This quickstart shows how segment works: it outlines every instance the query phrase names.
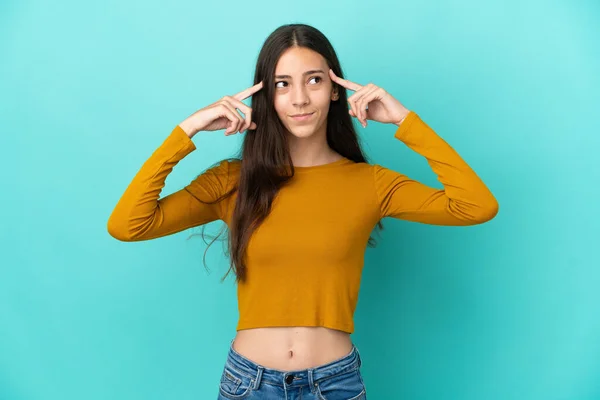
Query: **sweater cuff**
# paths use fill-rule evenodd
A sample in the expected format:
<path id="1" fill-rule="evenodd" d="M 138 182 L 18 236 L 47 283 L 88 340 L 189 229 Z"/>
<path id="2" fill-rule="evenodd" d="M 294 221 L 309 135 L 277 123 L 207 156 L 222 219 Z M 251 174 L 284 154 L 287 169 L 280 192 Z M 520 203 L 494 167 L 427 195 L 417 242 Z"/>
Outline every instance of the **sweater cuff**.
<path id="1" fill-rule="evenodd" d="M 413 123 L 418 117 L 418 116 L 414 111 L 410 111 L 404 119 L 396 131 L 394 136 L 398 139 L 404 141 L 410 130 L 411 126 Z"/>

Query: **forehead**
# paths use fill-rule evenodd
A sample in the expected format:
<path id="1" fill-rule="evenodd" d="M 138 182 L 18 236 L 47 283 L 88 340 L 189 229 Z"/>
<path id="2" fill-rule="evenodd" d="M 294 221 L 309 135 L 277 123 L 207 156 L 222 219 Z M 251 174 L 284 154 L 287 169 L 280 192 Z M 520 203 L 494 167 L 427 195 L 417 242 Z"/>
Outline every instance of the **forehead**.
<path id="1" fill-rule="evenodd" d="M 310 49 L 302 47 L 293 47 L 286 50 L 281 56 L 277 63 L 275 71 L 276 74 L 300 75 L 305 71 L 311 69 L 320 69 L 327 70 L 327 64 L 323 56 L 316 52 Z"/>

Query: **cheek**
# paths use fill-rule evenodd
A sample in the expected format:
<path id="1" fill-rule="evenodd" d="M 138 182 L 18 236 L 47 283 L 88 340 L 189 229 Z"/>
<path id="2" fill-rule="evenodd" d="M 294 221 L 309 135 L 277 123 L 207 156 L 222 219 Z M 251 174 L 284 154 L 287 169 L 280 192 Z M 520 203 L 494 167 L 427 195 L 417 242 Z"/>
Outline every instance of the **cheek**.
<path id="1" fill-rule="evenodd" d="M 322 110 L 328 110 L 331 102 L 330 93 L 326 91 L 318 91 L 320 92 L 314 94 L 313 98 L 313 102 L 316 106 Z"/>
<path id="2" fill-rule="evenodd" d="M 279 95 L 276 95 L 274 99 L 274 107 L 279 116 L 285 113 L 285 101 L 283 97 Z"/>

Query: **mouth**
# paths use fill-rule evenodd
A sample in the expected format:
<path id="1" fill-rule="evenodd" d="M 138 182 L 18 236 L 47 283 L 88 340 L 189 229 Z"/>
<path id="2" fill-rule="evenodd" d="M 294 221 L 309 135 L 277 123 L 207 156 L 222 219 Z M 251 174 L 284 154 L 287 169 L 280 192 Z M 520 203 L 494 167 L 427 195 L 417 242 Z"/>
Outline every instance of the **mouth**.
<path id="1" fill-rule="evenodd" d="M 309 113 L 292 115 L 291 117 L 296 121 L 304 121 L 310 119 L 314 112 L 313 113 Z"/>

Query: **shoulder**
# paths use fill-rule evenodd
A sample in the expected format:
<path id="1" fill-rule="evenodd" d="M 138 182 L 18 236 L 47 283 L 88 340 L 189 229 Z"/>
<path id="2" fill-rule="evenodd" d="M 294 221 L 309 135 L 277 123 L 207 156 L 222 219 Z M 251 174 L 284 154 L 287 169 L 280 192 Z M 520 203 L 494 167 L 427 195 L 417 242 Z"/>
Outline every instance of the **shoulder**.
<path id="1" fill-rule="evenodd" d="M 367 174 L 376 175 L 385 171 L 387 169 L 381 165 L 380 164 L 367 162 L 366 161 L 364 162 L 355 163 L 352 167 Z"/>
<path id="2" fill-rule="evenodd" d="M 240 170 L 241 166 L 241 160 L 233 158 L 225 159 L 217 162 L 207 169 L 205 173 L 210 172 L 210 173 L 220 177 L 226 177 L 230 175 L 234 174 Z"/>
<path id="3" fill-rule="evenodd" d="M 223 159 L 225 160 L 218 161 L 205 169 L 204 171 L 199 173 L 187 187 L 187 189 L 192 190 L 200 188 L 206 190 L 208 189 L 214 192 L 221 192 L 229 190 L 237 179 L 235 179 L 238 174 L 239 176 L 239 169 L 241 164 L 240 160 L 232 159 Z"/>

